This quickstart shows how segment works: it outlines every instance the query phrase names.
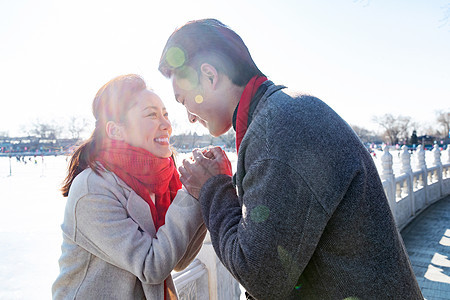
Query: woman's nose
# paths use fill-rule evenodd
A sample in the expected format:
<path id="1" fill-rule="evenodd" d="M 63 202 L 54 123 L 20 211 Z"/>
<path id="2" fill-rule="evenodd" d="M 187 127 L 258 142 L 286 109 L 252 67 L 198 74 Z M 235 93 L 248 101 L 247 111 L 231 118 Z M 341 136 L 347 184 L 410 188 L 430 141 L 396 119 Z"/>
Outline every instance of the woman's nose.
<path id="1" fill-rule="evenodd" d="M 169 120 L 165 118 L 163 118 L 161 122 L 160 126 L 162 130 L 170 130 L 171 128 L 171 124 L 170 120 Z"/>
<path id="2" fill-rule="evenodd" d="M 188 118 L 191 123 L 195 123 L 197 120 L 197 118 L 194 114 L 190 113 L 187 109 Z"/>

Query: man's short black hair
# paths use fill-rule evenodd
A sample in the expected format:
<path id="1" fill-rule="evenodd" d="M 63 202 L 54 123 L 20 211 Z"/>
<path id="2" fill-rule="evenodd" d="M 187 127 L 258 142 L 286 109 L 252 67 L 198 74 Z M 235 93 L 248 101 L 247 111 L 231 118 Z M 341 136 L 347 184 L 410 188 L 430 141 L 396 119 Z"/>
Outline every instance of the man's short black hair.
<path id="1" fill-rule="evenodd" d="M 233 83 L 239 86 L 245 86 L 254 75 L 263 76 L 265 75 L 258 69 L 241 37 L 228 27 L 221 22 L 215 19 L 204 19 L 200 20 L 191 21 L 174 31 L 168 40 L 163 50 L 159 65 L 159 71 L 166 77 L 171 77 L 174 73 L 179 76 L 183 76 L 183 69 L 191 66 L 197 73 L 202 63 L 208 63 L 214 66 L 218 71 L 223 73 L 229 77 Z"/>

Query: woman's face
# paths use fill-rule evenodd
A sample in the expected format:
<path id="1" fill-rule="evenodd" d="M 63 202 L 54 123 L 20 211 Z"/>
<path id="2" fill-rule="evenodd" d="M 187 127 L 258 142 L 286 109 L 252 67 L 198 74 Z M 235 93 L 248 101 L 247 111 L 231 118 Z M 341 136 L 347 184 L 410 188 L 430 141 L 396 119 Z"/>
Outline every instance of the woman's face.
<path id="1" fill-rule="evenodd" d="M 172 132 L 171 124 L 168 118 L 168 114 L 164 105 L 160 98 L 154 93 L 148 90 L 143 90 L 136 95 L 136 104 L 126 113 L 126 121 L 122 129 L 124 141 L 132 146 L 141 148 L 148 151 L 157 157 L 164 158 L 169 158 L 172 154 L 169 142 L 169 138 Z"/>

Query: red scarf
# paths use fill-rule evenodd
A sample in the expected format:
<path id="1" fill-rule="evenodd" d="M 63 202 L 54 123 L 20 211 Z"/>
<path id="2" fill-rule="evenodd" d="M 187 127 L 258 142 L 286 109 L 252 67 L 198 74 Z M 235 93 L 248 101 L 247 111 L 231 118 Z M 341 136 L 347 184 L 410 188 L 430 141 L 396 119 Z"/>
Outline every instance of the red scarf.
<path id="1" fill-rule="evenodd" d="M 263 82 L 267 81 L 267 78 L 264 76 L 254 76 L 246 85 L 242 94 L 240 100 L 237 112 L 236 121 L 236 149 L 239 153 L 239 148 L 242 140 L 247 130 L 248 124 L 248 115 L 250 104 L 252 99 Z"/>
<path id="2" fill-rule="evenodd" d="M 102 146 L 97 159 L 106 169 L 114 173 L 120 178 L 142 198 L 148 203 L 156 230 L 165 223 L 165 215 L 169 206 L 176 195 L 178 190 L 182 187 L 174 162 L 172 158 L 160 158 L 156 157 L 146 150 L 131 146 L 125 142 L 113 140 L 107 140 Z M 155 203 L 151 200 L 150 193 L 155 193 Z"/>

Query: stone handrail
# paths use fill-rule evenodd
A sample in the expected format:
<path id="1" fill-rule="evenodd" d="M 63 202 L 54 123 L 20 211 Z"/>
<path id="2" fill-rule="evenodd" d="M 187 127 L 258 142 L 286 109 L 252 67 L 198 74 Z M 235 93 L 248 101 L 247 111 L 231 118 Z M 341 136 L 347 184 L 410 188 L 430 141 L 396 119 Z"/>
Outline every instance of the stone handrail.
<path id="1" fill-rule="evenodd" d="M 199 259 L 195 259 L 186 269 L 181 272 L 173 272 L 173 278 L 174 282 L 178 291 L 179 297 L 181 299 L 210 299 L 209 290 L 208 271 L 205 265 Z"/>
<path id="2" fill-rule="evenodd" d="M 407 146 L 403 146 L 400 154 L 401 164 L 400 175 L 395 176 L 392 168 L 393 164 L 392 156 L 389 151 L 389 147 L 385 146 L 383 150 L 383 154 L 381 158 L 382 164 L 382 170 L 380 176 L 392 211 L 398 227 L 401 230 L 422 211 L 431 204 L 445 196 L 450 194 L 450 145 L 447 149 L 447 161 L 444 165 L 441 161 L 441 151 L 436 143 L 432 151 L 433 157 L 432 166 L 428 167 L 425 160 L 425 151 L 420 144 L 415 152 L 416 160 L 416 164 L 413 169 L 411 166 L 411 155 Z"/>
<path id="3" fill-rule="evenodd" d="M 172 274 L 179 296 L 180 300 L 227 300 L 238 300 L 240 297 L 240 287 L 238 283 L 221 263 L 216 254 L 211 243 L 210 237 L 208 232 L 204 242 L 202 248 L 194 261 L 184 270 L 180 272 L 173 272 Z"/>

